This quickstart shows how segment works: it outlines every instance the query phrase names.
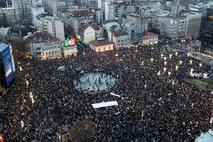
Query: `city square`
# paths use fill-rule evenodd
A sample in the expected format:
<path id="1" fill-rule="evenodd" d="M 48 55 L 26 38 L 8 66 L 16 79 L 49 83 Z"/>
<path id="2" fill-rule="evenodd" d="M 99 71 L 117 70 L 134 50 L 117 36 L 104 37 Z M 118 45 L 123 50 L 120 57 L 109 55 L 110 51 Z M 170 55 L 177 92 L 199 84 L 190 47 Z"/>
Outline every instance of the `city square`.
<path id="1" fill-rule="evenodd" d="M 127 49 L 129 50 L 114 51 L 98 54 L 92 52 L 75 58 L 43 61 L 28 60 L 19 65 L 24 70 L 18 71 L 19 76 L 14 83 L 13 88 L 8 91 L 8 95 L 4 99 L 6 103 L 1 107 L 11 111 L 5 111 L 5 116 L 9 116 L 5 123 L 5 129 L 4 133 L 9 141 L 59 141 L 63 136 L 70 132 L 71 127 L 84 120 L 89 120 L 95 123 L 95 134 L 91 135 L 90 141 L 171 141 L 185 141 L 189 142 L 196 138 L 201 132 L 205 132 L 212 127 L 210 122 L 211 116 L 211 108 L 212 94 L 209 89 L 201 89 L 184 81 L 184 78 L 190 76 L 190 68 L 194 68 L 194 72 L 204 73 L 210 70 L 210 66 L 204 64 L 202 67 L 196 66 L 199 62 L 189 57 L 184 53 L 180 53 L 160 54 L 159 47 L 156 46 L 152 48 Z M 111 87 L 110 91 L 122 97 L 112 96 L 108 91 L 98 92 L 92 92 L 76 91 L 75 82 L 77 77 L 80 81 L 91 80 L 92 76 L 96 79 L 105 74 L 101 74 L 97 71 L 83 73 L 94 68 L 99 68 L 109 73 L 113 72 L 115 76 L 119 75 L 119 80 L 115 87 Z M 97 110 L 92 107 L 92 103 L 106 102 L 108 101 L 117 101 L 119 106 L 102 108 Z M 71 69 L 58 70 L 59 66 L 68 65 Z M 183 61 L 178 70 L 175 70 L 175 65 L 180 64 L 179 60 Z M 147 54 L 152 51 L 156 54 Z M 190 60 L 193 60 L 193 64 L 190 64 Z M 106 82 L 106 78 L 100 82 Z M 165 58 L 168 63 L 164 64 Z M 93 72 L 99 73 L 94 76 Z M 166 72 L 164 69 L 166 65 Z"/>

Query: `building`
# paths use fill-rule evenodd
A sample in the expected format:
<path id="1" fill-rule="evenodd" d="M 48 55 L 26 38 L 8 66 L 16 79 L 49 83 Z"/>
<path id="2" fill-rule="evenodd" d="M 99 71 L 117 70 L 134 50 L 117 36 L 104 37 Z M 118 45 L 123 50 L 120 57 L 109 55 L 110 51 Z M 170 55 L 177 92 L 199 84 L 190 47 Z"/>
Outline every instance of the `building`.
<path id="1" fill-rule="evenodd" d="M 13 25 L 16 25 L 9 28 L 11 29 L 8 30 L 8 34 L 7 32 L 9 38 L 12 39 L 23 39 L 27 36 L 32 34 L 34 31 L 35 30 L 28 26 L 19 25 L 18 23 Z"/>
<path id="2" fill-rule="evenodd" d="M 187 18 L 183 16 L 184 17 L 172 17 L 165 15 L 161 15 L 163 16 L 157 16 L 152 18 L 152 22 L 151 27 L 160 34 L 164 36 L 166 36 L 173 39 L 184 37 L 186 36 L 186 28 L 188 23 L 187 22 Z"/>
<path id="3" fill-rule="evenodd" d="M 64 46 L 62 49 L 62 55 L 66 58 L 74 56 L 76 56 L 78 52 L 77 47 L 76 45 L 72 45 L 68 46 Z"/>
<path id="4" fill-rule="evenodd" d="M 64 23 L 57 17 L 52 15 L 46 14 L 41 14 L 37 16 L 36 15 L 35 25 L 40 31 L 45 32 L 61 40 L 62 42 L 65 38 L 64 29 Z"/>
<path id="5" fill-rule="evenodd" d="M 121 27 L 126 31 L 127 31 L 130 36 L 132 42 L 140 42 L 142 38 L 144 32 L 147 31 L 148 31 L 148 18 L 142 18 L 141 16 L 135 15 L 128 15 L 122 18 L 122 22 Z"/>
<path id="6" fill-rule="evenodd" d="M 127 15 L 125 14 L 133 13 L 135 10 L 133 5 L 130 5 L 130 3 L 124 1 L 120 1 L 106 0 L 105 3 L 105 8 L 104 6 L 105 14 L 105 21 L 112 20 L 119 20 L 117 21 L 121 22 L 121 19 L 122 15 Z"/>
<path id="7" fill-rule="evenodd" d="M 9 45 L 3 43 L 0 43 L 0 86 L 9 87 L 12 85 L 14 79 L 15 71 L 15 67 L 14 60 L 12 52 L 12 47 L 13 46 Z"/>
<path id="8" fill-rule="evenodd" d="M 87 44 L 92 41 L 96 39 L 96 34 L 95 30 L 92 26 L 86 25 L 82 27 L 79 32 L 78 35 L 80 35 L 81 41 L 86 44 Z"/>
<path id="9" fill-rule="evenodd" d="M 16 19 L 15 10 L 13 7 L 10 7 L 6 8 L 0 8 L 0 27 L 3 27 L 1 26 L 5 27 L 11 25 L 11 23 L 14 23 Z"/>
<path id="10" fill-rule="evenodd" d="M 39 2 L 34 2 L 30 8 L 31 8 L 31 14 L 32 24 L 35 25 L 36 25 L 36 16 L 40 15 L 41 14 L 46 13 L 44 11 L 44 7 L 42 1 L 37 1 Z"/>
<path id="11" fill-rule="evenodd" d="M 108 38 L 110 42 L 111 40 L 112 42 L 112 28 L 113 30 L 120 29 L 120 24 L 115 20 L 111 20 L 107 21 L 104 21 L 102 24 L 102 28 L 103 26 L 105 33 L 106 31 L 106 35 L 103 36 L 107 36 L 104 38 Z"/>
<path id="12" fill-rule="evenodd" d="M 153 45 L 158 43 L 158 35 L 154 33 L 150 32 L 145 32 L 143 36 L 142 45 Z"/>
<path id="13" fill-rule="evenodd" d="M 16 15 L 16 19 L 19 21 L 21 21 L 25 23 L 31 23 L 31 10 L 30 8 L 32 4 L 32 0 L 12 0 L 13 6 L 15 10 Z"/>
<path id="14" fill-rule="evenodd" d="M 77 34 L 78 33 L 81 26 L 84 25 L 90 24 L 94 23 L 94 19 L 93 14 L 89 9 L 80 9 L 76 8 L 78 9 L 68 9 L 64 12 L 61 15 L 62 20 L 64 21 L 66 25 L 70 25 L 74 30 L 74 32 Z"/>
<path id="15" fill-rule="evenodd" d="M 128 48 L 130 47 L 130 42 L 131 44 L 130 39 L 130 35 L 126 32 L 123 30 L 119 29 L 119 30 L 112 31 L 111 34 L 112 34 L 111 37 L 112 37 L 111 40 L 114 44 L 114 47 L 115 49 Z"/>
<path id="16" fill-rule="evenodd" d="M 191 37 L 197 38 L 199 36 L 201 23 L 202 14 L 198 13 L 191 13 L 187 15 L 187 23 L 186 32 L 186 36 Z"/>
<path id="17" fill-rule="evenodd" d="M 90 42 L 89 45 L 92 50 L 96 52 L 104 52 L 108 51 L 113 50 L 113 42 L 112 42 L 105 40 L 94 40 Z"/>
<path id="18" fill-rule="evenodd" d="M 62 42 L 58 39 L 46 33 L 36 33 L 26 39 L 27 45 L 28 50 L 30 51 L 32 57 L 39 60 L 53 59 L 60 58 L 62 55 L 61 49 L 62 47 Z"/>

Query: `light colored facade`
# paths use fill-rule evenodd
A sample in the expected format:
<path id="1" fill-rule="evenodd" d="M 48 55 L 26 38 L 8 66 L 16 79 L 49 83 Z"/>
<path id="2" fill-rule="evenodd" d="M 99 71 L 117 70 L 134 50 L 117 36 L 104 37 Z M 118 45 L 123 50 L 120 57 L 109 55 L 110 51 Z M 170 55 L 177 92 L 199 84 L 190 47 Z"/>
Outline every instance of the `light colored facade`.
<path id="1" fill-rule="evenodd" d="M 90 26 L 84 30 L 83 35 L 84 39 L 83 37 L 83 42 L 87 44 L 91 41 L 95 40 L 96 38 L 96 34 L 94 28 L 93 28 Z"/>
<path id="2" fill-rule="evenodd" d="M 36 34 L 32 36 L 27 39 L 27 46 L 29 50 L 31 53 L 32 57 L 39 60 L 44 60 L 51 59 L 60 58 L 62 54 L 61 49 L 61 42 L 57 39 L 53 37 L 51 37 L 46 34 L 40 33 L 36 33 Z"/>
<path id="3" fill-rule="evenodd" d="M 130 43 L 130 37 L 128 33 L 123 30 L 119 29 L 120 30 L 114 31 L 111 32 L 112 36 L 111 42 L 112 41 L 114 44 L 114 48 L 116 49 L 125 48 L 129 48 L 130 46 L 131 41 Z"/>
<path id="4" fill-rule="evenodd" d="M 63 47 L 62 51 L 65 58 L 71 57 L 72 56 L 76 56 L 78 52 L 77 47 L 76 45 L 73 46 Z"/>
<path id="5" fill-rule="evenodd" d="M 36 7 L 31 7 L 31 14 L 32 24 L 35 25 L 36 25 L 36 16 L 41 14 L 44 13 L 44 7 L 42 6 L 34 6 Z"/>
<path id="6" fill-rule="evenodd" d="M 113 43 L 109 41 L 103 40 L 93 40 L 95 41 L 91 41 L 89 44 L 90 48 L 94 51 L 97 52 L 104 52 L 113 50 Z"/>
<path id="7" fill-rule="evenodd" d="M 64 23 L 58 18 L 57 17 L 44 14 L 41 14 L 36 17 L 36 19 L 35 26 L 39 28 L 40 31 L 48 33 L 53 36 L 61 40 L 62 42 L 65 38 L 64 29 Z"/>
<path id="8" fill-rule="evenodd" d="M 152 27 L 158 30 L 159 30 L 160 34 L 171 38 L 173 39 L 176 38 L 185 37 L 186 35 L 186 31 L 187 21 L 186 17 L 172 18 L 174 17 L 161 16 L 163 17 L 156 17 L 152 19 Z"/>

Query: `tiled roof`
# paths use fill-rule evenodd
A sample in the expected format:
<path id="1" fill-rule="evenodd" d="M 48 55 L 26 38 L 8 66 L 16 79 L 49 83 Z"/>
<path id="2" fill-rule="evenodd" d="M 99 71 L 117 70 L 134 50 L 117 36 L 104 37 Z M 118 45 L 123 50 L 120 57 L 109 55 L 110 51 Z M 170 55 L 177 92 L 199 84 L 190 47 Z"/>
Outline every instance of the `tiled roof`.
<path id="1" fill-rule="evenodd" d="M 105 40 L 94 40 L 90 42 L 91 45 L 96 46 L 101 46 L 105 45 L 114 44 L 112 42 Z"/>

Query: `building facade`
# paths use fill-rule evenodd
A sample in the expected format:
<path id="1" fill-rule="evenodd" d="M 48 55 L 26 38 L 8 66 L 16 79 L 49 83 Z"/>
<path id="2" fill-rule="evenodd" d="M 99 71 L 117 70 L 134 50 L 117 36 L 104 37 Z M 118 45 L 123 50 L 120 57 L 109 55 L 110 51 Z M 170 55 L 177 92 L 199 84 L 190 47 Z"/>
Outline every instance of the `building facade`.
<path id="1" fill-rule="evenodd" d="M 61 40 L 62 42 L 65 38 L 64 29 L 64 24 L 58 17 L 46 14 L 41 14 L 36 17 L 35 25 L 40 31 L 48 33 L 53 36 Z"/>
<path id="2" fill-rule="evenodd" d="M 124 30 L 118 29 L 120 30 L 113 31 L 111 32 L 112 36 L 111 34 L 112 37 L 111 40 L 114 44 L 114 47 L 115 49 L 128 48 L 130 47 L 130 42 L 131 44 L 130 39 L 130 35 L 126 32 Z"/>
<path id="3" fill-rule="evenodd" d="M 16 19 L 25 23 L 30 23 L 31 21 L 31 10 L 30 8 L 32 4 L 32 0 L 12 0 L 13 5 L 15 10 L 16 15 Z"/>
<path id="4" fill-rule="evenodd" d="M 108 51 L 113 50 L 113 43 L 109 41 L 105 40 L 94 40 L 90 42 L 89 45 L 92 50 L 96 52 L 104 52 Z"/>
<path id="5" fill-rule="evenodd" d="M 42 60 L 53 59 L 60 58 L 62 56 L 61 47 L 62 49 L 62 44 L 59 39 L 53 37 L 47 34 L 41 33 L 35 33 L 35 34 L 31 36 L 26 39 L 27 43 L 28 50 L 31 52 L 32 57 L 36 58 L 34 59 Z"/>

